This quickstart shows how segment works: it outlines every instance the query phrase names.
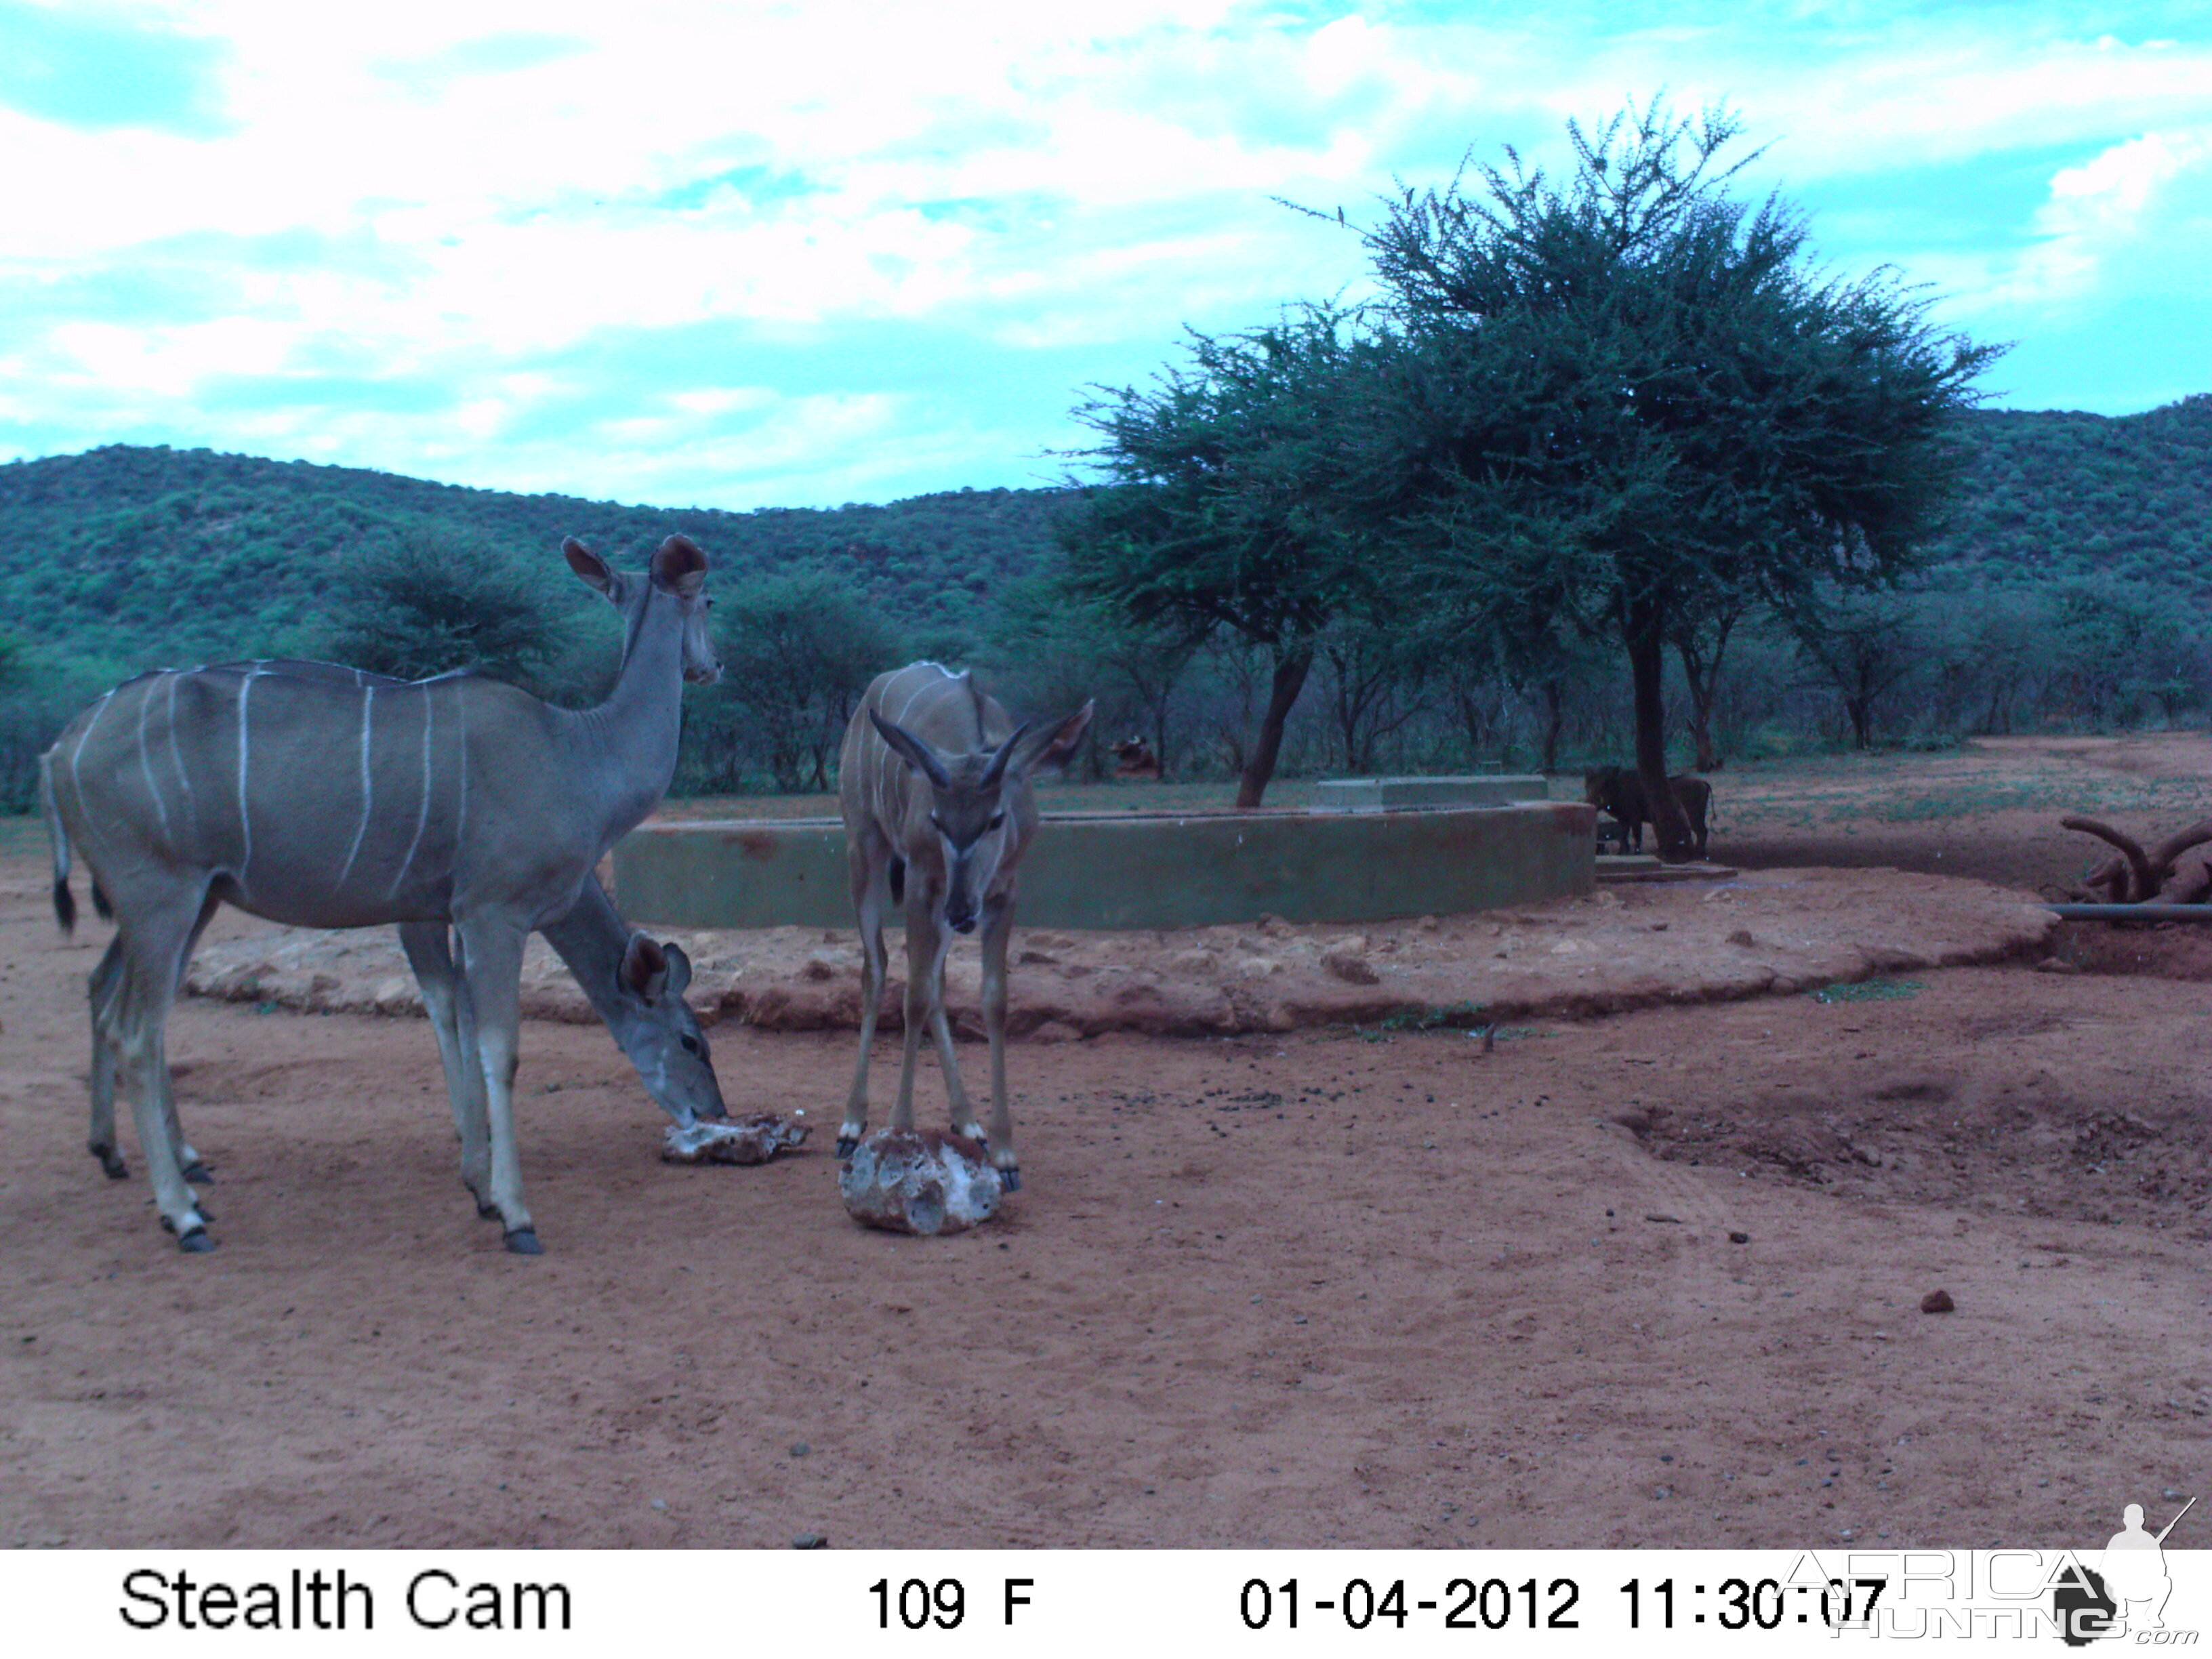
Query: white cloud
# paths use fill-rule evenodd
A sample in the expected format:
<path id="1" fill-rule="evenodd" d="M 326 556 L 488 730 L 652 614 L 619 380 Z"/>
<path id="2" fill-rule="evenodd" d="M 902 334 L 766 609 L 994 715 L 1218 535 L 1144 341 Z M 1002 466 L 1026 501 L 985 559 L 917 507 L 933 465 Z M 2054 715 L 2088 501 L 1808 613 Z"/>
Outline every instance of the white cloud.
<path id="1" fill-rule="evenodd" d="M 2193 131 L 2146 134 L 2110 147 L 2084 164 L 2059 170 L 2051 180 L 2049 198 L 2033 216 L 2034 242 L 2015 259 L 1996 266 L 1980 294 L 1991 307 L 2039 309 L 2108 299 L 2120 283 L 2136 289 L 2189 283 L 2201 297 L 2205 258 L 2212 248 L 2212 223 L 2203 204 L 2212 201 L 2212 128 Z"/>
<path id="2" fill-rule="evenodd" d="M 1942 246 L 1911 264 L 1997 309 L 2079 298 L 2135 273 L 2187 228 L 2178 202 L 2202 187 L 2212 108 L 2212 44 L 2074 38 L 2051 12 L 1810 7 L 1789 18 L 1700 5 L 1616 9 L 1601 30 L 1498 5 L 1427 24 L 1385 12 L 1303 21 L 1231 0 L 1115 7 L 987 0 L 957 13 L 920 3 L 584 5 L 574 0 L 404 0 L 334 27 L 328 10 L 267 0 L 184 0 L 147 15 L 220 41 L 222 123 L 191 131 L 76 128 L 0 108 L 0 299 L 10 300 L 6 417 L 33 447 L 66 447 L 158 426 L 185 442 L 299 444 L 322 459 L 598 492 L 787 471 L 793 487 L 845 488 L 865 471 L 838 444 L 925 467 L 975 455 L 980 483 L 1031 465 L 1048 436 L 1001 428 L 1000 395 L 1037 354 L 1146 343 L 1164 358 L 1185 322 L 1232 328 L 1363 280 L 1357 237 L 1283 211 L 1271 195 L 1367 213 L 1395 173 L 1419 181 L 1508 139 L 1557 159 L 1561 117 L 1593 118 L 1663 85 L 1682 109 L 1727 97 L 1774 150 L 1760 173 L 1782 181 L 1859 178 L 2070 143 L 2097 155 L 2061 173 L 2017 250 Z M 907 325 L 974 343 L 937 399 L 754 385 L 745 367 L 709 362 L 639 384 L 577 365 L 597 340 L 713 325 L 840 340 Z M 349 407 L 329 374 L 429 387 L 408 415 Z M 145 316 L 69 311 L 70 283 L 130 288 Z M 289 409 L 224 405 L 217 392 L 242 375 L 300 390 Z"/>

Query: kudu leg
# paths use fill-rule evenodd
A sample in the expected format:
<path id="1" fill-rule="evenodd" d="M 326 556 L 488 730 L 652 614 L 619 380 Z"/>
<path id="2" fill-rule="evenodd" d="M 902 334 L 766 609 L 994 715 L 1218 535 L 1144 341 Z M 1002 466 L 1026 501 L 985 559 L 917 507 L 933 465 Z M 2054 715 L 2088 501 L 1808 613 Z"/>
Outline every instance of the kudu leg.
<path id="1" fill-rule="evenodd" d="M 111 1180 L 126 1179 L 129 1172 L 115 1137 L 118 1029 L 126 967 L 123 942 L 119 932 L 88 980 L 91 1034 L 88 1079 L 90 1103 L 88 1146 Z M 157 1074 L 166 1136 L 186 1182 L 203 1185 L 212 1178 L 207 1164 L 185 1139 L 174 1097 L 173 1081 L 165 1066 Z M 181 985 L 184 972 L 201 934 L 222 902 L 210 894 L 204 900 L 198 917 L 178 954 L 171 991 L 172 1002 Z"/>
<path id="2" fill-rule="evenodd" d="M 851 1157 L 866 1127 L 868 1114 L 868 1074 L 888 968 L 884 923 L 890 900 L 888 848 L 872 860 L 854 837 L 848 860 L 864 957 L 859 1049 L 854 1073 L 837 1139 L 836 1156 L 842 1160 Z"/>
<path id="3" fill-rule="evenodd" d="M 457 922 L 468 1021 L 472 1026 L 484 1101 L 489 1146 L 489 1198 L 501 1218 L 507 1248 L 514 1254 L 536 1255 L 543 1252 L 522 1195 L 522 1182 L 513 1107 L 513 1090 L 519 1055 L 520 980 L 526 933 L 495 917 L 473 917 Z"/>
<path id="4" fill-rule="evenodd" d="M 491 1219 L 501 1213 L 489 1200 L 489 1160 L 485 1097 L 476 1054 L 472 1019 L 467 1018 L 466 994 L 453 963 L 447 926 L 442 922 L 410 922 L 398 928 L 402 945 L 416 978 L 436 1038 L 451 1112 L 461 1148 L 461 1176 L 477 1204 L 479 1217 Z"/>
<path id="5" fill-rule="evenodd" d="M 916 1062 L 925 1030 L 934 1029 L 942 1018 L 944 962 L 951 942 L 938 921 L 927 897 L 910 888 L 907 915 L 908 977 L 903 997 L 904 1029 L 899 1091 L 889 1126 L 895 1130 L 909 1131 L 914 1127 L 914 1087 Z M 967 1115 L 957 1071 L 947 1043 L 939 1049 L 948 1089 L 955 1100 L 955 1123 Z"/>
<path id="6" fill-rule="evenodd" d="M 140 1142 L 161 1220 L 188 1254 L 212 1249 L 214 1243 L 183 1170 L 179 1142 L 172 1133 L 173 1107 L 168 1091 L 165 1027 L 180 974 L 179 963 L 198 931 L 198 894 L 189 908 L 173 904 L 137 911 L 131 927 L 118 933 L 123 945 L 123 969 L 110 1031 L 116 1079 L 130 1091 Z"/>
<path id="7" fill-rule="evenodd" d="M 962 1079 L 945 1002 L 944 988 L 945 967 L 951 943 L 951 935 L 937 931 L 927 972 L 927 1021 L 947 1092 L 951 1130 L 956 1134 L 983 1143 L 986 1139 Z M 906 1127 L 911 1127 L 910 1111 Z"/>
<path id="8" fill-rule="evenodd" d="M 943 996 L 944 961 L 948 951 L 940 947 L 933 976 L 929 1024 L 947 1091 L 951 1128 L 953 1133 L 981 1142 L 987 1140 L 981 1125 L 976 1121 L 974 1107 L 958 1068 L 955 1045 Z"/>
<path id="9" fill-rule="evenodd" d="M 173 1074 L 165 1065 L 159 1073 L 168 1131 L 185 1181 L 197 1185 L 207 1184 L 213 1179 L 210 1168 L 185 1137 L 176 1103 Z M 193 927 L 175 963 L 175 975 L 172 988 L 172 1001 L 181 994 L 186 970 L 205 929 L 221 907 L 222 900 L 210 892 L 204 899 Z M 213 1219 L 202 1206 L 203 1218 Z"/>
<path id="10" fill-rule="evenodd" d="M 119 1152 L 115 1135 L 116 1021 L 125 970 L 120 935 L 112 941 L 88 981 L 91 1038 L 88 1078 L 90 1102 L 88 1147 L 111 1181 L 128 1178 L 128 1166 Z"/>
<path id="11" fill-rule="evenodd" d="M 988 1139 L 992 1158 L 1006 1192 L 1018 1191 L 1021 1184 L 1014 1141 L 1006 1074 L 1005 1042 L 1007 996 L 1007 958 L 1012 921 L 1012 898 L 986 899 L 982 921 L 981 998 L 988 1048 L 992 1108 Z"/>

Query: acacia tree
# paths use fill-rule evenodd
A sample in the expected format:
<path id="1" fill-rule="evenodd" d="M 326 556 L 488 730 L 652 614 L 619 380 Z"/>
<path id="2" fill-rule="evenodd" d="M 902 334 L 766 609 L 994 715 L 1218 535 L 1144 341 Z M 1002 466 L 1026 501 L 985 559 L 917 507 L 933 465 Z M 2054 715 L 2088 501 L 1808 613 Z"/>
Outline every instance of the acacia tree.
<path id="1" fill-rule="evenodd" d="M 764 757 L 779 791 L 829 788 L 829 761 L 872 677 L 900 661 L 902 645 L 896 631 L 840 578 L 822 568 L 805 567 L 750 580 L 725 597 L 714 626 L 726 672 L 719 695 L 728 708 L 742 716 L 732 729 Z"/>
<path id="2" fill-rule="evenodd" d="M 1259 806 L 1279 754 L 1285 723 L 1308 678 L 1323 632 L 1375 589 L 1375 516 L 1358 474 L 1354 408 L 1380 343 L 1351 315 L 1325 305 L 1296 307 L 1273 327 L 1219 339 L 1192 331 L 1189 365 L 1165 368 L 1150 388 L 1107 390 L 1076 412 L 1103 441 L 1085 454 L 1106 478 L 1061 529 L 1068 581 L 1077 592 L 1110 604 L 1135 625 L 1162 625 L 1187 640 L 1227 634 L 1263 651 L 1269 665 L 1269 695 L 1251 744 L 1244 749 L 1237 805 Z"/>
<path id="3" fill-rule="evenodd" d="M 1574 173 L 1558 186 L 1508 150 L 1509 170 L 1486 167 L 1441 190 L 1404 191 L 1366 238 L 1401 343 L 1384 380 L 1395 413 L 1375 426 L 1397 489 L 1393 512 L 1428 581 L 1478 611 L 1514 593 L 1550 593 L 1571 625 L 1626 649 L 1633 685 L 1637 762 L 1665 857 L 1689 856 L 1689 830 L 1664 782 L 1664 652 L 1676 621 L 1715 614 L 1728 599 L 1754 598 L 1804 617 L 1820 583 L 1865 586 L 1894 578 L 1932 529 L 1960 464 L 1945 429 L 1995 349 L 1930 329 L 1923 301 L 1887 272 L 1824 282 L 1807 266 L 1802 218 L 1772 197 L 1753 209 L 1728 196 L 1728 184 L 1748 161 L 1721 161 L 1740 126 L 1725 111 L 1678 121 L 1656 100 L 1589 133 L 1571 122 Z"/>
<path id="4" fill-rule="evenodd" d="M 1132 623 L 1118 607 L 1070 590 L 1064 580 L 1053 577 L 1012 585 L 1002 592 L 986 641 L 987 661 L 1001 685 L 1010 686 L 1034 709 L 1074 706 L 1087 696 L 1095 698 L 1099 710 L 1085 744 L 1085 772 L 1093 781 L 1104 775 L 1103 750 L 1119 734 L 1129 731 L 1146 738 L 1165 772 L 1172 755 L 1171 717 L 1193 659 L 1203 641 L 1187 627 Z"/>
<path id="5" fill-rule="evenodd" d="M 1837 690 L 1851 730 L 1854 748 L 1863 751 L 1871 748 L 1875 704 L 1905 684 L 1922 665 L 1925 653 L 1913 628 L 1914 609 L 1905 596 L 1895 593 L 1836 593 L 1824 598 L 1817 623 L 1797 629 L 1798 644 L 1808 660 Z"/>
<path id="6" fill-rule="evenodd" d="M 1430 659 L 1417 635 L 1400 621 L 1365 617 L 1340 621 L 1319 641 L 1329 714 L 1346 773 L 1360 776 L 1375 771 L 1376 749 L 1382 740 L 1427 712 L 1431 703 L 1425 698 Z"/>
<path id="7" fill-rule="evenodd" d="M 556 611 L 543 596 L 540 577 L 485 539 L 428 530 L 402 530 L 370 544 L 341 571 L 332 586 L 332 611 L 314 643 L 331 660 L 409 681 L 469 666 L 535 690 L 537 678 L 555 653 L 558 632 Z"/>
<path id="8" fill-rule="evenodd" d="M 1689 721 L 1696 770 L 1708 772 L 1717 769 L 1723 763 L 1713 734 L 1713 714 L 1717 699 L 1721 669 L 1731 635 L 1749 608 L 1749 602 L 1736 595 L 1715 595 L 1705 605 L 1683 604 L 1670 617 L 1667 632 L 1682 665 L 1690 703 Z"/>

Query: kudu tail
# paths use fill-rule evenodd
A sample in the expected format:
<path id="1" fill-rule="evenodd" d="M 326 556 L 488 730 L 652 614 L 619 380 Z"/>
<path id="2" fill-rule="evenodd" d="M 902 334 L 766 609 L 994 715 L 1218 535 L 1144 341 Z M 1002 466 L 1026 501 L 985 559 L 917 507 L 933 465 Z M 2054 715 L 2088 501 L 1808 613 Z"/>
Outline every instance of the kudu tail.
<path id="1" fill-rule="evenodd" d="M 77 913 L 70 884 L 70 857 L 68 838 L 54 800 L 52 782 L 52 758 L 50 754 L 40 757 L 39 784 L 40 804 L 50 836 L 53 863 L 52 901 L 58 924 L 64 935 L 72 935 Z"/>

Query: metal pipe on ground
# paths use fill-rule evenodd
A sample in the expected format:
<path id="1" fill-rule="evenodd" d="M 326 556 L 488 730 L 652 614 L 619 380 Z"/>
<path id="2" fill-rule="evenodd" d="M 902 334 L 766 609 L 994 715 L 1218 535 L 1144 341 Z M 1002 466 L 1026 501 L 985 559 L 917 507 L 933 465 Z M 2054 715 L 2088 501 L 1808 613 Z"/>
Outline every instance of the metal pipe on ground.
<path id="1" fill-rule="evenodd" d="M 2062 920 L 2081 920 L 2212 922 L 2212 904 L 2145 903 L 2053 903 L 2042 907 Z"/>

